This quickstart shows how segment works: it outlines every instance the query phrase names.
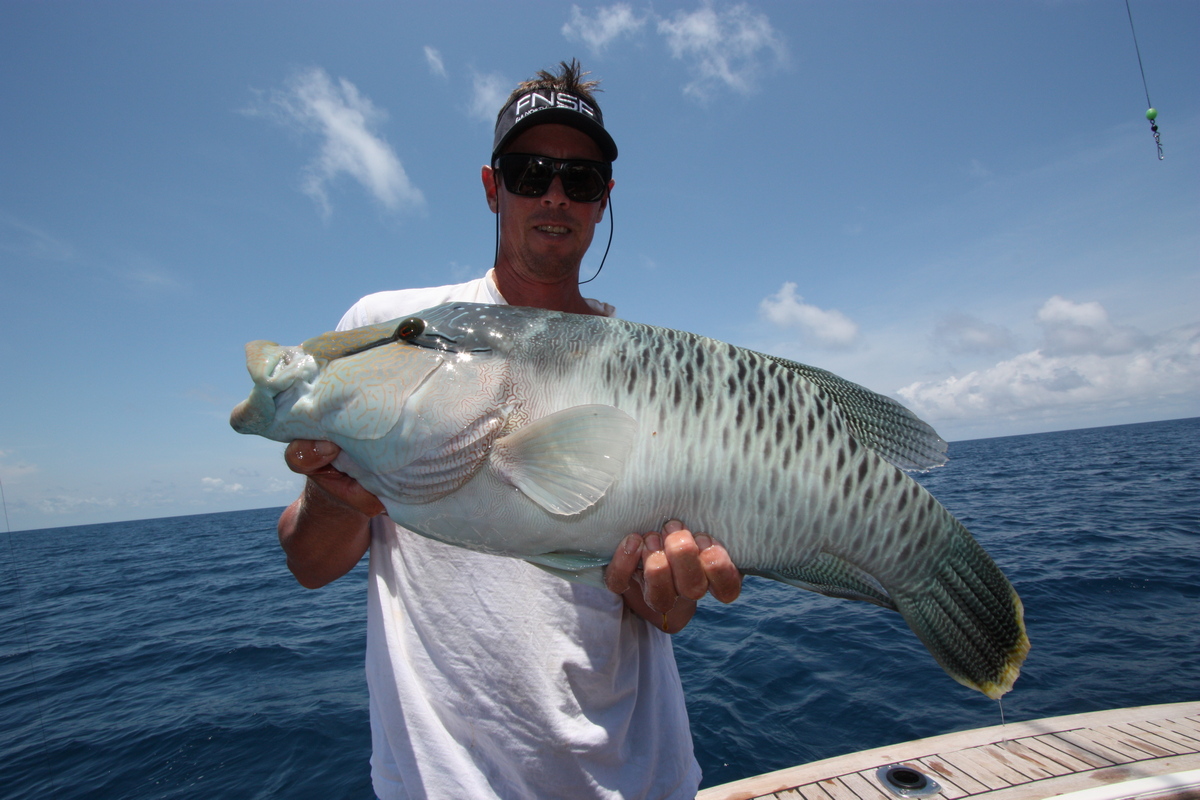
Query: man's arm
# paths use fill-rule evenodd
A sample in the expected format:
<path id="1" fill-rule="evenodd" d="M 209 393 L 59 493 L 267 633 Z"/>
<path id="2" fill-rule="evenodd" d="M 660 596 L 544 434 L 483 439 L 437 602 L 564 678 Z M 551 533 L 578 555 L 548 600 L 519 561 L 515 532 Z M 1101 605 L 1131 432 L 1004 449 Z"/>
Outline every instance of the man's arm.
<path id="1" fill-rule="evenodd" d="M 632 611 L 668 633 L 675 633 L 685 627 L 694 614 L 697 601 L 710 591 L 721 602 L 730 603 L 740 595 L 742 577 L 725 549 L 706 534 L 691 534 L 679 520 L 670 520 L 664 525 L 661 533 L 635 534 L 626 537 L 619 546 L 605 572 L 606 583 L 610 590 L 621 595 Z"/>
<path id="2" fill-rule="evenodd" d="M 285 460 L 290 469 L 308 477 L 301 496 L 284 511 L 278 522 L 279 540 L 287 558 L 287 566 L 302 586 L 313 589 L 326 585 L 350 571 L 367 551 L 370 543 L 369 518 L 386 511 L 381 502 L 353 479 L 330 466 L 340 450 L 330 442 L 298 440 L 289 444 L 285 451 Z"/>

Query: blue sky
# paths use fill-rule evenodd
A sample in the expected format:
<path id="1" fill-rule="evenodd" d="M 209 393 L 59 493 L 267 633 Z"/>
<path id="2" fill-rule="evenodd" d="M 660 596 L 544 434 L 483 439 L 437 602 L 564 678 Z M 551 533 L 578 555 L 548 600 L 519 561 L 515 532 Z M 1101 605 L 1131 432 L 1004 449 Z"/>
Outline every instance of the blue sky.
<path id="1" fill-rule="evenodd" d="M 1157 160 L 1125 5 L 1122 1 L 542 3 L 222 2 L 9 2 L 0 4 L 0 322 L 5 360 L 0 386 L 0 472 L 12 530 L 287 504 L 301 485 L 281 464 L 281 445 L 232 433 L 227 414 L 249 389 L 241 347 L 252 338 L 294 343 L 333 327 L 347 306 L 369 291 L 457 282 L 489 268 L 495 233 L 478 181 L 499 103 L 516 82 L 573 55 L 604 82 L 600 101 L 618 145 L 613 252 L 588 294 L 612 302 L 627 319 L 687 329 L 824 367 L 906 402 L 951 440 L 1200 415 L 1200 3 L 1131 1 L 1151 99 L 1159 110 L 1166 159 Z"/>

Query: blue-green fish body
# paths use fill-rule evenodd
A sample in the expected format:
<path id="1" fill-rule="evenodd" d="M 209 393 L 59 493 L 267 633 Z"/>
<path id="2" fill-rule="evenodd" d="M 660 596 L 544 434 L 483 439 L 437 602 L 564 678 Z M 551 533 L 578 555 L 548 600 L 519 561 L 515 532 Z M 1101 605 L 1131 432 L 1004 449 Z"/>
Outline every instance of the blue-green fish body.
<path id="1" fill-rule="evenodd" d="M 522 558 L 567 578 L 593 580 L 626 534 L 657 529 L 669 517 L 719 538 L 741 571 L 898 610 L 952 678 L 996 698 L 1011 688 L 1028 648 L 1019 598 L 998 568 L 958 521 L 902 470 L 943 464 L 945 444 L 930 428 L 894 401 L 820 370 L 696 335 L 619 320 L 516 307 L 457 304 L 439 306 L 403 320 L 316 337 L 295 348 L 254 341 L 246 349 L 255 388 L 230 419 L 237 430 L 279 440 L 328 439 L 343 448 L 336 465 L 379 497 L 395 522 L 431 538 L 476 550 Z"/>

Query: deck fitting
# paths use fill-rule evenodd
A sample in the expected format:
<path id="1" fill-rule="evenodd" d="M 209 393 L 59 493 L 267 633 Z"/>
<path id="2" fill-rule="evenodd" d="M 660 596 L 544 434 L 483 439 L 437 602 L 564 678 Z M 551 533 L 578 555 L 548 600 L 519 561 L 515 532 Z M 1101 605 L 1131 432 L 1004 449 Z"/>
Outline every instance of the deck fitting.
<path id="1" fill-rule="evenodd" d="M 902 798 L 909 798 L 922 797 L 939 792 L 941 788 L 935 780 L 914 768 L 903 764 L 893 764 L 879 767 L 876 771 L 876 779 L 890 792 Z"/>

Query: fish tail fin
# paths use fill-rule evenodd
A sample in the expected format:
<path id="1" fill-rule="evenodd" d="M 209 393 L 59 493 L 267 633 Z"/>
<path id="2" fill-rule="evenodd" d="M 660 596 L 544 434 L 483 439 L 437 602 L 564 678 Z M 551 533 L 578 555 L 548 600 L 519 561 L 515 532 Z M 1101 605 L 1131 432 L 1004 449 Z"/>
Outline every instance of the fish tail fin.
<path id="1" fill-rule="evenodd" d="M 899 612 L 942 667 L 955 680 L 996 700 L 1011 689 L 1030 647 L 1023 619 L 1023 606 L 1015 590 L 994 562 L 961 524 L 951 518 L 950 522 L 956 529 L 945 543 L 942 557 L 930 560 L 927 574 L 915 585 L 888 588 Z"/>

